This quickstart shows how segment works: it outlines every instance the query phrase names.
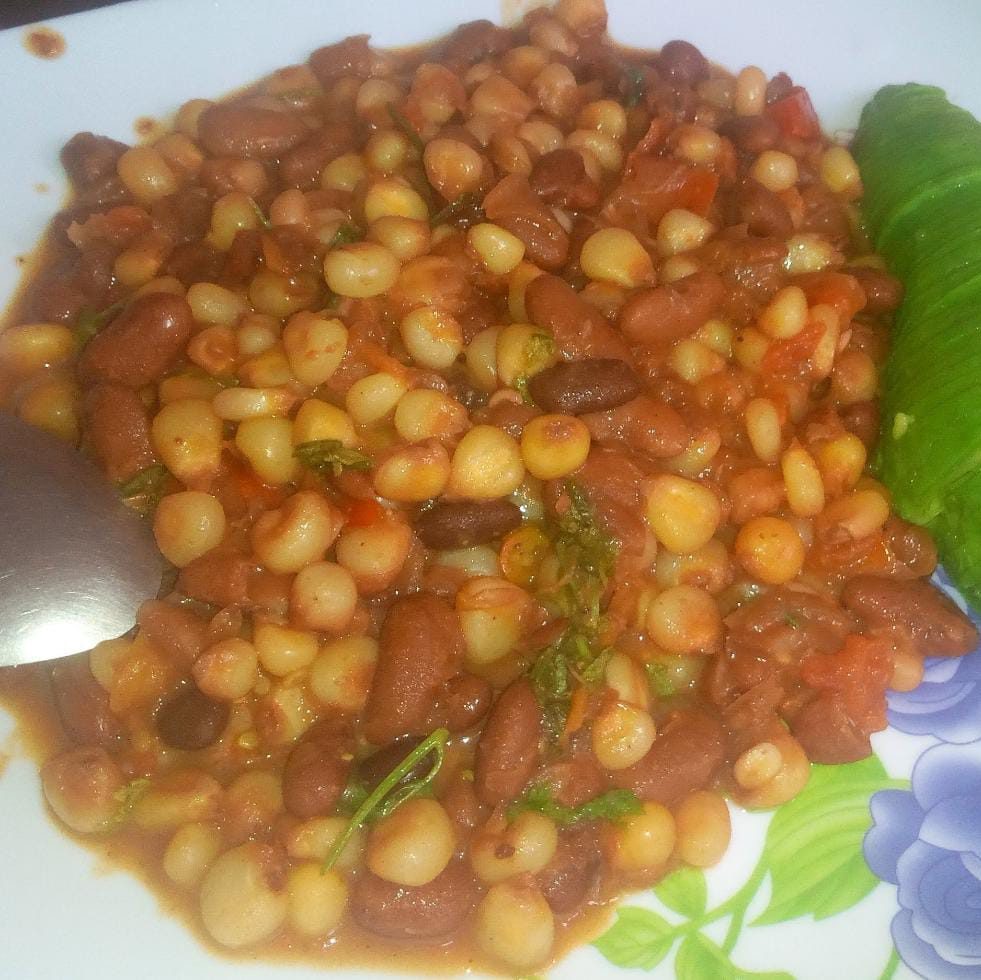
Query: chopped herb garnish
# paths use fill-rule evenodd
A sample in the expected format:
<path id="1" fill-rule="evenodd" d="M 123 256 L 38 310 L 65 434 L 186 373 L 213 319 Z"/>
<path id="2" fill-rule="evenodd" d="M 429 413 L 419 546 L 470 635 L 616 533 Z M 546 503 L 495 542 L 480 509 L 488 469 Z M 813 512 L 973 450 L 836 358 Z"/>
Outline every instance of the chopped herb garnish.
<path id="1" fill-rule="evenodd" d="M 542 813 L 561 826 L 570 826 L 584 821 L 603 820 L 618 822 L 629 816 L 642 812 L 642 803 L 632 791 L 624 789 L 616 789 L 605 792 L 575 807 L 566 806 L 557 802 L 550 788 L 545 784 L 534 784 L 518 799 L 508 806 L 507 818 L 512 821 L 520 812 L 532 811 Z"/>
<path id="2" fill-rule="evenodd" d="M 139 777 L 130 781 L 113 795 L 114 800 L 117 804 L 117 808 L 107 823 L 105 830 L 113 830 L 126 822 L 135 806 L 150 788 L 151 782 L 147 777 Z"/>
<path id="3" fill-rule="evenodd" d="M 440 728 L 433 732 L 413 749 L 399 765 L 395 767 L 359 805 L 349 820 L 345 828 L 334 842 L 323 863 L 322 870 L 326 872 L 332 868 L 355 832 L 367 822 L 384 818 L 404 803 L 423 792 L 435 778 L 443 763 L 449 734 L 448 729 Z M 433 755 L 433 762 L 428 771 L 418 778 L 400 786 L 405 777 L 423 760 Z"/>
<path id="4" fill-rule="evenodd" d="M 514 381 L 513 387 L 521 394 L 524 404 L 535 405 L 528 388 L 528 382 L 530 377 L 547 367 L 556 349 L 555 341 L 548 333 L 536 332 L 525 343 L 523 353 L 524 367 L 522 373 Z"/>
<path id="5" fill-rule="evenodd" d="M 421 155 L 425 149 L 425 145 L 418 132 L 401 111 L 394 104 L 390 103 L 387 106 L 389 115 L 397 128 L 408 138 L 410 142 Z"/>
<path id="6" fill-rule="evenodd" d="M 601 621 L 601 602 L 613 570 L 617 552 L 616 542 L 598 526 L 589 503 L 576 485 L 570 482 L 566 485 L 569 507 L 552 529 L 552 547 L 557 563 L 557 581 L 554 587 L 541 592 L 538 597 L 568 622 L 563 635 L 539 653 L 529 673 L 536 696 L 543 710 L 546 726 L 554 740 L 562 735 L 571 701 L 573 680 L 590 686 L 601 679 L 610 651 L 600 641 Z"/>
<path id="7" fill-rule="evenodd" d="M 267 230 L 273 228 L 272 223 L 262 210 L 257 202 L 252 198 L 249 199 L 262 227 Z"/>
<path id="8" fill-rule="evenodd" d="M 666 664 L 658 662 L 649 662 L 644 664 L 645 669 L 650 686 L 656 697 L 665 698 L 671 697 L 676 691 L 676 686 L 673 680 L 671 672 Z"/>
<path id="9" fill-rule="evenodd" d="M 622 84 L 624 104 L 628 107 L 635 107 L 642 101 L 646 93 L 646 77 L 642 67 L 634 65 L 625 65 L 623 69 Z"/>
<path id="10" fill-rule="evenodd" d="M 345 469 L 368 470 L 373 464 L 370 457 L 358 451 L 345 447 L 341 441 L 328 439 L 305 442 L 295 447 L 294 456 L 306 467 L 317 472 L 339 476 Z"/>
<path id="11" fill-rule="evenodd" d="M 442 224 L 449 223 L 456 221 L 466 226 L 482 222 L 486 217 L 481 207 L 482 199 L 479 195 L 473 192 L 468 192 L 459 196 L 432 215 L 430 221 L 431 226 L 435 228 Z"/>
<path id="12" fill-rule="evenodd" d="M 87 307 L 82 309 L 79 314 L 74 329 L 80 347 L 87 345 L 126 305 L 125 301 L 119 301 L 99 312 Z"/>
<path id="13" fill-rule="evenodd" d="M 799 629 L 801 625 L 799 618 L 791 613 L 786 613 L 784 616 L 784 621 L 786 625 L 795 630 Z"/>
<path id="14" fill-rule="evenodd" d="M 328 247 L 331 248 L 360 241 L 364 238 L 364 234 L 360 228 L 353 224 L 348 222 L 344 222 L 338 228 L 330 242 Z"/>
<path id="15" fill-rule="evenodd" d="M 353 777 L 348 783 L 343 792 L 337 808 L 344 815 L 353 815 L 369 796 L 368 786 L 361 780 Z"/>
<path id="16" fill-rule="evenodd" d="M 137 472 L 128 479 L 117 485 L 119 496 L 125 500 L 135 500 L 142 497 L 142 504 L 140 508 L 145 514 L 153 511 L 162 497 L 169 475 L 167 468 L 161 464 L 153 464 Z"/>

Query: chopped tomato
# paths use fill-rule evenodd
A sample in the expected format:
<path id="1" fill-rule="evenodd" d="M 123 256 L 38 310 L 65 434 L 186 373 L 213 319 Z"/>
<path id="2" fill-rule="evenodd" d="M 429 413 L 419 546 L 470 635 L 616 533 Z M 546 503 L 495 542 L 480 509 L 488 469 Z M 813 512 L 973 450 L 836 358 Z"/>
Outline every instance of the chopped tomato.
<path id="1" fill-rule="evenodd" d="M 779 127 L 784 136 L 807 140 L 820 137 L 820 124 L 807 91 L 799 86 L 795 86 L 788 94 L 768 105 L 765 112 Z"/>
<path id="2" fill-rule="evenodd" d="M 825 328 L 824 324 L 816 319 L 812 319 L 799 333 L 792 337 L 772 342 L 763 359 L 762 366 L 764 374 L 770 373 L 781 375 L 793 374 L 804 367 L 820 342 Z"/>
<path id="3" fill-rule="evenodd" d="M 346 506 L 347 525 L 353 527 L 365 527 L 379 522 L 385 518 L 385 509 L 374 499 L 352 499 Z"/>
<path id="4" fill-rule="evenodd" d="M 708 212 L 714 200 L 719 184 L 719 178 L 717 174 L 707 170 L 696 168 L 689 172 L 680 193 L 678 206 L 704 217 Z"/>
<path id="5" fill-rule="evenodd" d="M 830 305 L 839 313 L 842 323 L 846 323 L 867 304 L 865 293 L 857 278 L 845 273 L 834 271 L 807 273 L 793 280 L 804 292 L 810 306 L 822 304 Z"/>
<path id="6" fill-rule="evenodd" d="M 229 474 L 236 492 L 246 504 L 257 503 L 264 509 L 271 509 L 279 507 L 286 498 L 287 494 L 283 489 L 264 483 L 248 466 L 229 456 L 230 461 Z"/>
<path id="7" fill-rule="evenodd" d="M 888 646 L 882 638 L 875 638 L 859 634 L 849 634 L 840 649 L 834 653 L 813 655 L 803 660 L 801 666 L 801 677 L 809 687 L 834 694 L 852 722 L 865 733 L 880 730 L 886 726 L 886 714 L 885 691 L 892 674 L 893 664 Z"/>

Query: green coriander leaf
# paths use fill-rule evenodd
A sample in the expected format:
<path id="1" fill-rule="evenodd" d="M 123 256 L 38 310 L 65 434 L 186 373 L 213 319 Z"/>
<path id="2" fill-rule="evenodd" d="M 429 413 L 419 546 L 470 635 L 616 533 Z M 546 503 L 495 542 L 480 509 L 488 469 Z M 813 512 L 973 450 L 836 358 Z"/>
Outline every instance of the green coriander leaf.
<path id="1" fill-rule="evenodd" d="M 338 804 L 338 810 L 345 815 L 350 816 L 362 805 L 369 795 L 368 788 L 362 780 L 355 778 L 350 781 L 345 788 Z"/>
<path id="2" fill-rule="evenodd" d="M 485 217 L 484 213 L 480 206 L 482 200 L 475 192 L 467 192 L 456 198 L 431 216 L 430 223 L 433 228 L 442 224 L 454 221 L 460 221 L 468 226 L 483 221 Z"/>
<path id="3" fill-rule="evenodd" d="M 335 841 L 323 862 L 322 869 L 325 873 L 334 866 L 353 834 L 368 821 L 382 818 L 391 814 L 394 810 L 426 789 L 437 775 L 444 761 L 446 743 L 449 738 L 449 731 L 443 727 L 433 732 L 410 752 L 402 762 L 391 771 L 363 801 L 357 808 L 345 828 Z M 423 760 L 432 754 L 433 760 L 431 768 L 419 778 L 400 786 L 405 777 Z"/>
<path id="4" fill-rule="evenodd" d="M 372 459 L 364 454 L 344 446 L 341 441 L 328 439 L 305 442 L 295 447 L 294 455 L 305 467 L 320 473 L 330 473 L 337 477 L 345 469 L 368 470 L 372 465 Z"/>
<path id="5" fill-rule="evenodd" d="M 398 108 L 393 103 L 387 103 L 388 114 L 397 128 L 401 131 L 421 155 L 425 149 L 425 145 L 418 132 L 415 128 Z"/>
<path id="6" fill-rule="evenodd" d="M 272 224 L 262 210 L 259 205 L 254 199 L 250 198 L 250 201 L 255 212 L 263 228 L 267 230 L 272 228 Z"/>
<path id="7" fill-rule="evenodd" d="M 95 311 L 88 307 L 83 308 L 78 315 L 74 329 L 80 347 L 87 345 L 126 305 L 125 301 L 119 301 L 100 311 Z"/>
<path id="8" fill-rule="evenodd" d="M 575 807 L 567 806 L 556 802 L 550 788 L 544 784 L 534 784 L 517 800 L 510 804 L 507 810 L 507 818 L 512 821 L 520 812 L 533 811 L 542 813 L 561 826 L 569 826 L 582 822 L 596 820 L 620 821 L 626 817 L 642 811 L 642 804 L 632 791 L 624 789 L 616 789 L 605 792 Z"/>
<path id="9" fill-rule="evenodd" d="M 133 809 L 150 788 L 151 782 L 147 777 L 139 777 L 130 781 L 114 794 L 114 800 L 117 804 L 117 808 L 107 823 L 106 830 L 114 830 L 127 821 Z"/>
<path id="10" fill-rule="evenodd" d="M 362 230 L 352 223 L 344 222 L 338 228 L 330 242 L 328 247 L 333 248 L 342 245 L 361 241 L 364 237 Z"/>
<path id="11" fill-rule="evenodd" d="M 646 93 L 646 77 L 642 67 L 634 65 L 624 65 L 623 70 L 623 76 L 622 86 L 624 93 L 624 104 L 628 107 L 635 107 L 642 101 Z"/>
<path id="12" fill-rule="evenodd" d="M 663 698 L 671 697 L 676 691 L 669 669 L 663 663 L 655 662 L 649 662 L 644 665 L 650 687 L 656 696 Z"/>
<path id="13" fill-rule="evenodd" d="M 142 497 L 142 505 L 140 509 L 145 513 L 151 513 L 162 498 L 169 475 L 167 468 L 161 464 L 153 464 L 137 472 L 128 479 L 118 484 L 117 491 L 123 500 L 133 500 Z"/>

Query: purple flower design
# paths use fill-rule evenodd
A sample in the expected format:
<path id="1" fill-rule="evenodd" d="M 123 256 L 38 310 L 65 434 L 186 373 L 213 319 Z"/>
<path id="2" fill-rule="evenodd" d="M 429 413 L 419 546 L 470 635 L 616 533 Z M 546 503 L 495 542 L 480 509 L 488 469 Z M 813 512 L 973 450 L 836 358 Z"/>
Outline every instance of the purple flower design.
<path id="1" fill-rule="evenodd" d="M 864 851 L 869 866 L 880 878 L 897 885 L 900 910 L 892 922 L 892 937 L 902 958 L 911 968 L 931 980 L 964 980 L 981 977 L 981 740 L 968 745 L 937 745 L 927 750 L 916 763 L 912 778 L 912 791 L 888 790 L 874 794 L 871 801 L 873 824 L 865 838 Z"/>
<path id="2" fill-rule="evenodd" d="M 915 690 L 908 692 L 890 692 L 888 696 L 888 718 L 891 726 L 901 731 L 916 735 L 929 734 L 948 742 L 963 744 L 981 739 L 981 648 L 968 655 L 958 658 L 931 658 L 926 661 L 924 679 Z M 939 569 L 934 578 L 934 582 L 950 593 L 955 600 L 960 599 L 945 572 Z M 973 621 L 981 628 L 981 622 L 971 609 L 966 609 Z"/>

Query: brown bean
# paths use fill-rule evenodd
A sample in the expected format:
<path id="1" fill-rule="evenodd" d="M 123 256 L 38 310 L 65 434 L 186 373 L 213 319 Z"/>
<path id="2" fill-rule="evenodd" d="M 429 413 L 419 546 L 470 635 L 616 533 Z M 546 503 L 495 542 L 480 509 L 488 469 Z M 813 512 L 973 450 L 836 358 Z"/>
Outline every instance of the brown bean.
<path id="1" fill-rule="evenodd" d="M 190 308 L 183 297 L 164 293 L 149 293 L 138 297 L 89 342 L 79 358 L 78 371 L 83 383 L 109 383 L 138 388 L 157 380 L 179 359 L 193 331 L 194 323 Z"/>
<path id="2" fill-rule="evenodd" d="M 701 327 L 718 309 L 724 297 L 725 288 L 719 276 L 709 271 L 698 271 L 678 281 L 648 289 L 639 290 L 628 299 L 619 312 L 618 324 L 623 334 L 631 343 L 649 345 L 670 344 L 689 336 Z"/>
<path id="3" fill-rule="evenodd" d="M 158 600 L 151 600 L 144 603 L 139 610 L 137 622 L 144 638 L 157 650 L 174 662 L 188 668 L 207 645 L 208 623 L 189 608 Z"/>
<path id="4" fill-rule="evenodd" d="M 333 718 L 319 723 L 305 733 L 288 755 L 283 769 L 282 788 L 284 805 L 291 814 L 301 819 L 331 814 L 344 790 L 352 764 L 350 733 Z"/>
<path id="5" fill-rule="evenodd" d="M 574 415 L 611 410 L 629 402 L 641 393 L 641 383 L 635 372 L 626 362 L 616 359 L 588 359 L 585 360 L 561 362 L 533 376 L 528 383 L 529 392 L 537 404 L 547 411 Z"/>
<path id="6" fill-rule="evenodd" d="M 102 688 L 91 673 L 87 653 L 59 661 L 51 668 L 50 679 L 56 707 L 64 729 L 73 741 L 85 745 L 107 746 L 117 741 L 122 733 L 121 725 L 110 709 L 108 693 Z"/>
<path id="7" fill-rule="evenodd" d="M 406 759 L 406 758 L 422 741 L 421 737 L 410 736 L 398 739 L 374 752 L 361 761 L 358 766 L 358 775 L 369 790 L 373 790 L 378 784 Z M 430 769 L 431 758 L 424 758 L 419 760 L 413 768 L 407 772 L 397 785 L 401 785 L 418 779 Z"/>
<path id="8" fill-rule="evenodd" d="M 574 912 L 586 901 L 600 874 L 603 862 L 596 831 L 591 827 L 585 826 L 561 831 L 554 857 L 547 867 L 536 875 L 536 881 L 553 912 L 563 916 Z"/>
<path id="9" fill-rule="evenodd" d="M 449 934 L 461 926 L 475 907 L 480 892 L 473 875 L 465 861 L 457 860 L 450 863 L 444 871 L 426 885 L 415 887 L 405 886 L 386 881 L 366 871 L 359 874 L 353 885 L 351 897 L 351 911 L 356 921 L 368 931 L 392 939 L 431 939 Z"/>
<path id="10" fill-rule="evenodd" d="M 672 40 L 664 45 L 657 58 L 657 67 L 661 74 L 675 83 L 686 85 L 693 85 L 707 78 L 709 73 L 708 61 L 696 46 L 682 40 Z"/>
<path id="11" fill-rule="evenodd" d="M 224 731 L 230 715 L 229 703 L 216 701 L 207 697 L 192 683 L 188 683 L 185 687 L 163 704 L 156 714 L 155 722 L 158 733 L 166 744 L 176 749 L 193 750 L 205 748 L 215 743 Z"/>
<path id="12" fill-rule="evenodd" d="M 764 237 L 787 238 L 792 234 L 794 225 L 789 210 L 778 195 L 764 187 L 755 180 L 746 180 L 735 195 L 731 220 L 733 224 L 745 224 L 750 235 Z"/>
<path id="13" fill-rule="evenodd" d="M 125 144 L 90 132 L 78 132 L 62 148 L 60 156 L 61 162 L 68 176 L 76 190 L 88 190 L 103 181 L 116 176 L 116 165 L 120 157 L 128 148 Z"/>
<path id="14" fill-rule="evenodd" d="M 682 452 L 690 440 L 690 432 L 684 419 L 677 410 L 663 402 L 646 395 L 642 395 L 611 411 L 583 415 L 582 419 L 595 442 L 620 442 L 630 445 L 633 449 L 650 455 L 656 458 L 670 458 Z"/>
<path id="15" fill-rule="evenodd" d="M 780 137 L 779 126 L 768 117 L 763 115 L 748 117 L 732 117 L 719 127 L 719 132 L 732 141 L 739 150 L 748 155 L 755 156 L 776 146 Z"/>
<path id="16" fill-rule="evenodd" d="M 613 774 L 613 780 L 619 787 L 633 790 L 643 801 L 654 801 L 671 806 L 693 791 L 707 787 L 724 761 L 724 735 L 720 723 L 710 715 L 697 711 L 677 712 L 663 724 L 646 756 L 632 767 Z"/>
<path id="17" fill-rule="evenodd" d="M 507 500 L 502 499 L 486 502 L 441 502 L 419 515 L 414 526 L 415 532 L 427 547 L 443 550 L 469 547 L 490 542 L 516 528 L 521 524 L 522 516 L 519 507 Z"/>
<path id="18" fill-rule="evenodd" d="M 568 283 L 556 276 L 544 275 L 535 278 L 526 286 L 525 303 L 530 321 L 548 330 L 553 335 L 560 351 L 571 360 L 590 358 L 610 358 L 629 362 L 630 356 L 627 346 L 616 331 L 597 309 L 585 301 Z"/>
<path id="19" fill-rule="evenodd" d="M 257 569 L 256 563 L 244 553 L 213 551 L 200 557 L 181 569 L 175 589 L 193 600 L 222 607 L 247 604 L 250 598 L 249 591 L 251 580 Z"/>
<path id="20" fill-rule="evenodd" d="M 846 429 L 860 439 L 869 451 L 874 448 L 879 436 L 880 422 L 880 415 L 878 403 L 874 401 L 855 402 L 841 410 L 841 420 Z"/>
<path id="21" fill-rule="evenodd" d="M 511 33 L 485 19 L 465 23 L 456 28 L 444 43 L 439 60 L 457 69 L 465 68 L 492 55 L 504 51 L 511 43 Z"/>
<path id="22" fill-rule="evenodd" d="M 896 278 L 884 270 L 868 267 L 854 266 L 846 268 L 846 272 L 856 278 L 864 291 L 866 298 L 865 312 L 873 314 L 891 313 L 897 309 L 902 301 L 904 292 L 903 284 Z"/>
<path id="23" fill-rule="evenodd" d="M 232 104 L 216 104 L 205 110 L 199 119 L 199 138 L 202 145 L 211 156 L 227 156 L 250 159 L 276 159 L 304 140 L 310 131 L 300 116 L 289 112 Z"/>
<path id="24" fill-rule="evenodd" d="M 532 190 L 548 204 L 579 211 L 595 207 L 600 201 L 600 188 L 586 173 L 582 156 L 573 149 L 559 148 L 543 155 L 535 161 L 529 179 Z"/>
<path id="25" fill-rule="evenodd" d="M 908 632 L 918 652 L 924 656 L 960 656 L 973 650 L 979 643 L 978 629 L 954 602 L 926 580 L 898 580 L 867 575 L 861 575 L 848 580 L 842 594 L 842 603 L 870 626 L 901 625 Z"/>
<path id="26" fill-rule="evenodd" d="M 790 728 L 794 736 L 800 743 L 810 760 L 819 764 L 834 765 L 857 761 L 868 757 L 872 751 L 869 733 L 860 728 L 849 715 L 841 699 L 830 694 L 824 693 L 802 707 L 790 721 Z"/>
<path id="27" fill-rule="evenodd" d="M 327 123 L 303 142 L 284 154 L 280 162 L 279 173 L 282 183 L 288 186 L 308 190 L 319 186 L 320 173 L 329 162 L 339 156 L 355 149 L 357 145 L 356 135 L 352 127 L 345 124 L 337 124 Z"/>
<path id="28" fill-rule="evenodd" d="M 309 66 L 321 85 L 328 89 L 335 78 L 343 76 L 354 76 L 366 78 L 370 75 L 376 58 L 368 43 L 369 35 L 363 34 L 348 37 L 336 43 L 316 49 L 308 59 Z"/>
<path id="29" fill-rule="evenodd" d="M 473 674 L 463 672 L 448 680 L 440 690 L 432 718 L 432 728 L 444 726 L 454 733 L 462 732 L 475 726 L 486 716 L 491 707 L 494 692 L 488 681 Z"/>
<path id="30" fill-rule="evenodd" d="M 112 482 L 123 482 L 156 462 L 150 438 L 150 425 L 145 404 L 134 390 L 118 385 L 100 384 L 88 390 L 84 395 L 83 408 L 87 424 L 87 435 L 93 454 Z"/>
<path id="31" fill-rule="evenodd" d="M 485 197 L 482 206 L 488 219 L 509 231 L 524 242 L 528 259 L 547 271 L 555 271 L 561 268 L 567 259 L 569 251 L 569 236 L 552 212 L 539 199 L 523 175 L 512 174 L 502 179 Z"/>
<path id="32" fill-rule="evenodd" d="M 906 577 L 921 578 L 929 576 L 935 571 L 938 561 L 937 548 L 930 533 L 927 529 L 892 516 L 887 521 L 883 529 L 883 540 L 891 556 L 899 566 L 895 573 L 897 577 Z"/>
<path id="33" fill-rule="evenodd" d="M 479 800 L 489 805 L 496 805 L 516 798 L 523 790 L 537 767 L 541 756 L 542 712 L 529 681 L 525 677 L 513 682 L 503 691 L 491 712 L 478 743 L 475 764 L 475 786 Z"/>
<path id="34" fill-rule="evenodd" d="M 463 656 L 463 638 L 456 613 L 446 601 L 429 594 L 417 594 L 397 600 L 390 609 L 381 630 L 378 660 L 365 711 L 365 736 L 375 744 L 389 744 L 401 735 L 428 735 L 427 721 L 436 693 L 444 682 L 457 673 Z"/>

